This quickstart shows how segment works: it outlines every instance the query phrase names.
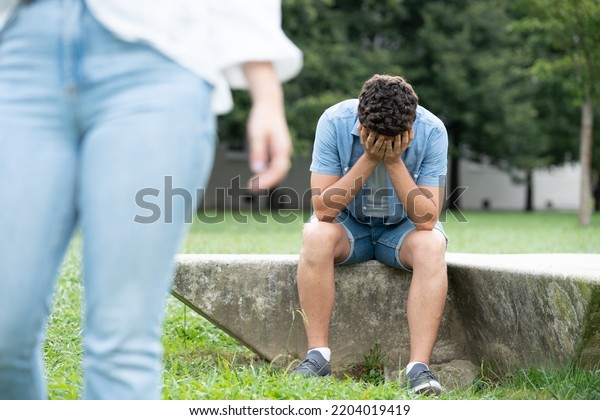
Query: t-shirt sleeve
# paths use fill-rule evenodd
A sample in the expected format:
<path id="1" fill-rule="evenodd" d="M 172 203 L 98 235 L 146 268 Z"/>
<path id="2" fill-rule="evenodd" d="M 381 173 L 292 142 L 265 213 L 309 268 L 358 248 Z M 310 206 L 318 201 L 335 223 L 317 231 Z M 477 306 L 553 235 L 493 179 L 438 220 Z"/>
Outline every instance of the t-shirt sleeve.
<path id="1" fill-rule="evenodd" d="M 427 152 L 423 161 L 421 167 L 417 182 L 418 185 L 436 187 L 445 187 L 446 181 L 448 153 L 448 136 L 445 127 L 441 126 L 433 129 L 429 136 L 427 144 Z"/>
<path id="2" fill-rule="evenodd" d="M 341 165 L 338 148 L 337 137 L 335 126 L 326 113 L 322 115 L 317 124 L 313 149 L 312 160 L 310 171 L 315 173 L 327 175 L 343 175 Z"/>

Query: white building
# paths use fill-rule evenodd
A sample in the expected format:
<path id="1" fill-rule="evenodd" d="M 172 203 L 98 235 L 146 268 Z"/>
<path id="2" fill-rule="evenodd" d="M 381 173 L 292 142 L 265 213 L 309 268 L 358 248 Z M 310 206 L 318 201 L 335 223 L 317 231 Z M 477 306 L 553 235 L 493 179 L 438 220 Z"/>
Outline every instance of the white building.
<path id="1" fill-rule="evenodd" d="M 514 182 L 507 173 L 489 164 L 461 161 L 459 167 L 460 185 L 467 188 L 460 198 L 461 208 L 465 210 L 484 210 L 486 201 L 488 210 L 502 210 L 521 211 L 526 209 L 526 185 Z M 216 208 L 221 209 L 245 207 L 250 205 L 248 199 L 239 196 L 240 192 L 236 185 L 243 188 L 250 175 L 246 153 L 228 151 L 224 144 L 219 144 L 211 179 L 206 191 L 203 206 L 208 209 Z M 568 164 L 560 167 L 535 170 L 533 176 L 533 202 L 534 210 L 541 211 L 546 210 L 577 211 L 579 203 L 580 173 L 579 164 Z M 280 186 L 282 198 L 278 203 L 284 207 L 309 209 L 310 205 L 310 175 L 309 170 L 310 158 L 295 158 L 290 173 Z"/>
<path id="2" fill-rule="evenodd" d="M 486 202 L 488 210 L 524 210 L 526 201 L 526 188 L 524 184 L 514 182 L 507 173 L 491 165 L 466 161 L 461 161 L 459 168 L 460 172 L 459 177 L 461 185 L 468 188 L 460 198 L 461 208 L 465 210 L 481 210 L 486 209 Z M 534 210 L 548 210 L 577 211 L 579 203 L 580 191 L 580 169 L 579 164 L 567 164 L 560 167 L 535 170 L 533 174 L 533 204 Z"/>

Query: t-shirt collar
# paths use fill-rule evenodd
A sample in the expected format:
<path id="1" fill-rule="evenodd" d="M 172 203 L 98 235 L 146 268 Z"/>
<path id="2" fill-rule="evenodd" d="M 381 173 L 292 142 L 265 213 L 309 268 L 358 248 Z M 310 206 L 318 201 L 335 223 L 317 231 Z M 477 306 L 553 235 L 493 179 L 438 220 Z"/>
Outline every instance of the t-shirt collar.
<path id="1" fill-rule="evenodd" d="M 357 118 L 353 128 L 351 132 L 351 134 L 355 136 L 360 137 L 360 134 L 358 130 L 358 126 L 360 125 L 360 120 L 359 122 L 358 118 Z"/>

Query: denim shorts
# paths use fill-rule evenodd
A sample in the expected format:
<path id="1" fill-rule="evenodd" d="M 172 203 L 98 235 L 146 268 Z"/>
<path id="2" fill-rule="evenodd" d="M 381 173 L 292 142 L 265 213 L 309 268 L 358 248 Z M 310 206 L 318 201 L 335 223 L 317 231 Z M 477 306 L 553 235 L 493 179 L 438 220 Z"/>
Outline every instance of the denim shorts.
<path id="1" fill-rule="evenodd" d="M 386 224 L 385 219 L 372 217 L 368 223 L 364 223 L 359 221 L 348 212 L 343 212 L 336 217 L 335 221 L 343 226 L 347 234 L 350 244 L 350 251 L 348 257 L 342 261 L 335 264 L 340 265 L 353 264 L 375 259 L 389 266 L 402 269 L 411 272 L 412 270 L 402 265 L 400 258 L 400 249 L 405 238 L 408 234 L 416 229 L 415 224 L 407 217 L 400 222 L 395 224 Z M 447 244 L 448 239 L 440 222 L 438 221 L 434 228 L 442 233 L 446 239 Z"/>

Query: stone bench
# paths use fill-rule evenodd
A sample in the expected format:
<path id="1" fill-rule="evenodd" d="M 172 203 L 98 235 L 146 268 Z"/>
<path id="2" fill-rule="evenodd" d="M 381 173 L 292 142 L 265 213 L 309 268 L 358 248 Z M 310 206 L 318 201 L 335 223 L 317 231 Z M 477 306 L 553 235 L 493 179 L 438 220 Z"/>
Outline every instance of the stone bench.
<path id="1" fill-rule="evenodd" d="M 600 364 L 600 254 L 542 254 L 508 255 L 459 254 L 448 253 L 449 294 L 432 360 L 433 365 L 458 360 L 488 363 L 500 371 L 529 366 L 550 367 L 577 361 L 590 366 Z M 284 364 L 303 357 L 306 351 L 306 341 L 296 286 L 297 255 L 258 255 L 205 254 L 201 255 L 178 255 L 172 294 L 267 360 Z M 331 323 L 330 346 L 335 355 L 332 366 L 338 372 L 362 361 L 377 342 L 383 355 L 392 365 L 401 366 L 407 363 L 409 343 L 405 310 L 410 274 L 385 266 L 375 260 L 355 265 L 336 267 L 336 301 Z"/>

